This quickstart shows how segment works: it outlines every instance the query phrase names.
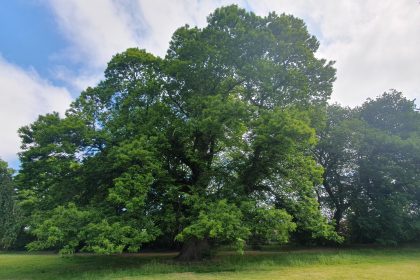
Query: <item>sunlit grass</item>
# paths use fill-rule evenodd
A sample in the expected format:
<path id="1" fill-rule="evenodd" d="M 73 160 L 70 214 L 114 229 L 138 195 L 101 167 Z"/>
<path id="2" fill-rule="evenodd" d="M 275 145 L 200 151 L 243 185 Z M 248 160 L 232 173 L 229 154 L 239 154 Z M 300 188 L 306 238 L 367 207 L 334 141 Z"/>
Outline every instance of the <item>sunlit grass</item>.
<path id="1" fill-rule="evenodd" d="M 283 252 L 249 252 L 244 256 L 223 253 L 215 256 L 212 260 L 187 264 L 174 261 L 172 255 L 160 255 L 156 254 L 109 256 L 77 255 L 69 257 L 63 257 L 53 254 L 30 254 L 26 253 L 0 254 L 0 279 L 144 279 L 312 279 L 420 279 L 420 247 L 408 249 L 372 249 L 350 250 L 314 250 Z"/>

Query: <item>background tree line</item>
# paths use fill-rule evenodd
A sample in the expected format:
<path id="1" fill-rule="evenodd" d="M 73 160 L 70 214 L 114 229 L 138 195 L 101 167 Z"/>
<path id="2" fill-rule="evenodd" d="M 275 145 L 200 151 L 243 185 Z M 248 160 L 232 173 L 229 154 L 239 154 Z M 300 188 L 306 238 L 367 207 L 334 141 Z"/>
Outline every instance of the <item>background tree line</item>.
<path id="1" fill-rule="evenodd" d="M 31 250 L 55 249 L 63 253 L 86 251 L 99 253 L 136 252 L 142 247 L 181 249 L 180 259 L 201 259 L 214 245 L 233 244 L 240 252 L 246 244 L 287 243 L 320 244 L 350 242 L 377 242 L 391 244 L 418 240 L 420 231 L 419 197 L 420 117 L 414 102 L 405 98 L 399 92 L 391 91 L 354 109 L 327 104 L 335 77 L 334 63 L 315 57 L 319 42 L 309 34 L 303 21 L 292 16 L 272 13 L 263 18 L 232 5 L 215 10 L 208 18 L 208 25 L 202 29 L 185 26 L 175 31 L 165 58 L 160 58 L 139 49 L 130 49 L 113 57 L 105 72 L 105 79 L 96 86 L 85 90 L 72 104 L 63 118 L 54 113 L 41 116 L 33 123 L 18 130 L 22 141 L 21 168 L 14 178 L 3 162 L 0 195 L 0 243 L 4 249 L 10 247 L 18 234 L 22 245 Z"/>
<path id="2" fill-rule="evenodd" d="M 317 189 L 319 204 L 326 209 L 334 223 L 336 231 L 341 233 L 348 238 L 351 242 L 395 244 L 406 241 L 418 240 L 420 236 L 420 204 L 420 114 L 414 102 L 403 97 L 402 93 L 392 90 L 373 100 L 368 100 L 361 106 L 354 109 L 344 108 L 338 105 L 327 106 L 327 122 L 325 127 L 318 132 L 319 140 L 315 153 L 318 162 L 324 167 L 323 182 Z"/>

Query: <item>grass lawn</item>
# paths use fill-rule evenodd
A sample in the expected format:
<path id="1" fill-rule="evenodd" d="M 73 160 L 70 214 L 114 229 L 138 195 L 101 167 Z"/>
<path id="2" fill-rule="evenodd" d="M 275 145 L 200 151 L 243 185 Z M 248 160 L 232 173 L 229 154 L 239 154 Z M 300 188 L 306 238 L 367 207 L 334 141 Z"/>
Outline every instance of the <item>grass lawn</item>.
<path id="1" fill-rule="evenodd" d="M 286 252 L 248 252 L 243 256 L 227 254 L 220 254 L 210 260 L 199 263 L 192 263 L 188 264 L 175 262 L 172 254 L 147 254 L 110 256 L 78 255 L 67 257 L 62 257 L 52 254 L 6 253 L 0 253 L 0 279 L 124 279 L 128 280 L 143 279 L 288 279 L 414 279 L 420 279 L 420 247 L 399 249 L 319 250 L 305 250 Z"/>

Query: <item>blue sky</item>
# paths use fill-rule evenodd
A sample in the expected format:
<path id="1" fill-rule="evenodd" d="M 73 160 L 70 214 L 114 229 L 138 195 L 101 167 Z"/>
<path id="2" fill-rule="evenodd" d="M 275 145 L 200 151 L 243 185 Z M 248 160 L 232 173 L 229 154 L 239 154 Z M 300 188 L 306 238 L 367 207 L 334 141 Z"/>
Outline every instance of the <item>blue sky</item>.
<path id="1" fill-rule="evenodd" d="M 310 32 L 317 36 L 321 44 L 317 56 L 336 61 L 337 76 L 331 101 L 353 106 L 360 104 L 368 97 L 374 97 L 391 88 L 398 89 L 411 99 L 420 99 L 420 5 L 418 0 L 359 0 L 347 1 L 325 0 L 134 0 L 3 0 L 0 6 L 0 129 L 0 157 L 9 162 L 14 169 L 18 167 L 17 153 L 19 149 L 19 139 L 16 132 L 18 128 L 35 120 L 38 115 L 53 111 L 64 112 L 70 103 L 86 86 L 94 86 L 101 78 L 107 62 L 116 53 L 131 47 L 140 47 L 158 55 L 164 55 L 171 35 L 176 28 L 185 24 L 204 26 L 207 15 L 219 6 L 235 3 L 262 16 L 270 11 L 291 14 L 304 19 Z"/>
<path id="2" fill-rule="evenodd" d="M 0 52 L 4 59 L 25 68 L 34 67 L 40 75 L 48 78 L 52 78 L 49 68 L 55 63 L 51 56 L 66 47 L 66 41 L 61 35 L 56 25 L 53 13 L 44 5 L 40 1 L 26 0 L 15 0 L 13 1 L 2 1 L 0 12 L 0 26 L 3 26 L 0 30 Z"/>
<path id="3" fill-rule="evenodd" d="M 2 1 L 0 9 L 0 57 L 4 60 L 23 69 L 28 69 L 35 72 L 49 80 L 57 85 L 63 85 L 59 80 L 55 80 L 51 73 L 51 69 L 55 63 L 52 58 L 53 54 L 58 52 L 66 46 L 66 41 L 61 35 L 59 31 L 56 27 L 54 18 L 50 9 L 38 1 L 26 0 L 17 0 L 13 1 Z M 8 151 L 5 158 L 1 153 L 0 157 L 8 160 L 11 167 L 17 169 L 19 165 L 18 156 L 10 155 Z M 15 130 L 7 129 L 6 133 L 11 134 L 16 132 L 19 126 L 14 126 Z M 8 149 L 14 151 L 16 147 L 5 147 Z M 8 122 L 11 120 L 1 119 L 0 122 Z M 13 106 L 18 106 L 18 104 L 10 104 Z M 5 145 L 3 141 L 0 145 Z M 6 106 L 9 104 L 1 104 Z M 10 143 L 5 144 L 10 146 Z"/>

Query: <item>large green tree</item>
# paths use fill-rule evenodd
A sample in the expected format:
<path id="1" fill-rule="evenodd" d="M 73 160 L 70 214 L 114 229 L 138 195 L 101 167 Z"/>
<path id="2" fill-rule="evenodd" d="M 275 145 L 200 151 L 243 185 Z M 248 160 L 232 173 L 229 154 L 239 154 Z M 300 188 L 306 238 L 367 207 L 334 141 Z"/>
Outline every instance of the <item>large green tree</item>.
<path id="1" fill-rule="evenodd" d="M 21 217 L 20 212 L 15 200 L 15 192 L 14 185 L 12 180 L 12 176 L 13 172 L 9 167 L 8 169 L 7 163 L 0 159 L 0 249 L 7 249 L 11 247 L 16 239 L 21 226 Z"/>
<path id="2" fill-rule="evenodd" d="M 180 259 L 200 259 L 210 246 L 225 243 L 234 243 L 241 249 L 247 240 L 287 242 L 292 232 L 297 236 L 313 239 L 339 239 L 318 209 L 314 188 L 321 180 L 322 170 L 309 152 L 316 142 L 317 108 L 324 107 L 330 95 L 335 75 L 332 63 L 314 56 L 319 44 L 307 31 L 303 21 L 294 17 L 272 13 L 263 18 L 234 6 L 217 9 L 209 18 L 206 28 L 181 27 L 174 33 L 165 59 L 138 49 L 130 49 L 113 57 L 105 72 L 105 80 L 95 87 L 85 90 L 61 119 L 56 113 L 42 116 L 34 123 L 19 130 L 24 147 L 21 156 L 22 168 L 18 177 L 20 197 L 26 213 L 31 215 L 30 229 L 37 239 L 28 245 L 30 249 L 58 248 L 64 253 L 79 250 L 107 253 L 138 250 L 142 244 L 151 242 L 165 246 L 182 245 Z"/>

